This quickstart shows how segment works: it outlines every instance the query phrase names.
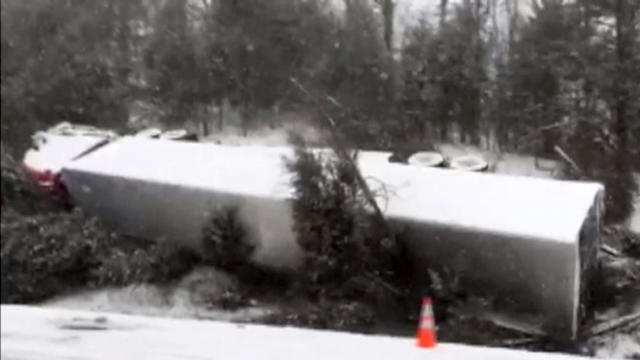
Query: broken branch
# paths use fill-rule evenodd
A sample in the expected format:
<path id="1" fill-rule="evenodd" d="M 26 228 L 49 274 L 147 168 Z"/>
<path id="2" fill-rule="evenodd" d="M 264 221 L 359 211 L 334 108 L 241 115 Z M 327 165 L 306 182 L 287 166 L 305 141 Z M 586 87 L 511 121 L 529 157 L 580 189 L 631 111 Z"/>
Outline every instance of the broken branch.
<path id="1" fill-rule="evenodd" d="M 592 327 L 590 331 L 591 335 L 601 335 L 608 332 L 613 331 L 628 325 L 640 325 L 640 312 L 636 312 L 631 314 L 614 319 L 601 323 Z"/>
<path id="2" fill-rule="evenodd" d="M 363 192 L 365 198 L 374 211 L 376 217 L 384 229 L 393 247 L 396 243 L 396 239 L 394 234 L 387 222 L 370 189 L 364 178 L 360 172 L 354 160 L 349 155 L 346 147 L 336 132 L 337 128 L 335 122 L 331 116 L 325 112 L 320 103 L 315 98 L 296 78 L 292 77 L 290 80 L 294 86 L 300 90 L 306 96 L 313 101 L 316 107 L 329 124 L 329 131 L 332 136 L 336 151 L 339 157 L 346 161 L 353 170 L 356 176 L 357 183 Z"/>
<path id="3" fill-rule="evenodd" d="M 554 146 L 554 151 L 564 160 L 572 166 L 572 168 L 580 174 L 582 174 L 582 171 L 574 160 L 565 152 L 557 145 Z"/>

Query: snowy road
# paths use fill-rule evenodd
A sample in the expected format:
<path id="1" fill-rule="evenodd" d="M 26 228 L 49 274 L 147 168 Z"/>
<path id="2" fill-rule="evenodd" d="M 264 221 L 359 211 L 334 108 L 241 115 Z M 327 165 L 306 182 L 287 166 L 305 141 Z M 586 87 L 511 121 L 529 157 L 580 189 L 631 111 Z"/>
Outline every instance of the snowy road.
<path id="1" fill-rule="evenodd" d="M 334 332 L 224 323 L 207 321 L 185 320 L 84 312 L 46 308 L 2 305 L 1 310 L 1 358 L 9 360 L 55 359 L 136 359 L 236 359 L 240 360 L 257 359 L 353 360 L 398 359 L 408 360 L 417 359 L 472 359 L 476 360 L 545 359 L 580 359 L 567 355 L 529 352 L 451 344 L 439 344 L 436 349 L 428 350 L 416 348 L 413 339 L 378 336 L 369 336 Z M 68 329 L 72 326 L 81 327 L 86 329 Z"/>

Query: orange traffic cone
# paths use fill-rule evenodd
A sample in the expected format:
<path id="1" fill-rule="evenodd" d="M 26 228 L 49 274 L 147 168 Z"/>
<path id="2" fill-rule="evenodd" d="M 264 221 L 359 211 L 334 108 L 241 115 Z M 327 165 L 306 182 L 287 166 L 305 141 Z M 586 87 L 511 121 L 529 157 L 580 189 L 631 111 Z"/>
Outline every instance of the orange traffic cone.
<path id="1" fill-rule="evenodd" d="M 423 298 L 422 305 L 422 311 L 421 316 L 419 321 L 419 325 L 417 337 L 417 343 L 418 347 L 427 348 L 432 348 L 436 346 L 435 321 L 432 308 L 432 303 L 430 298 Z"/>

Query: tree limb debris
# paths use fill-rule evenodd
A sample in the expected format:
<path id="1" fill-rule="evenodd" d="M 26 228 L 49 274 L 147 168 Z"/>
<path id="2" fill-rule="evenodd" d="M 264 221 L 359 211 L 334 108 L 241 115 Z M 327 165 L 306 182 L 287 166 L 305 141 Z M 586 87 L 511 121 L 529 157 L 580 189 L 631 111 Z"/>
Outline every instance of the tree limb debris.
<path id="1" fill-rule="evenodd" d="M 366 271 L 365 275 L 368 279 L 377 284 L 385 288 L 392 293 L 398 296 L 402 295 L 402 292 L 390 284 L 386 282 L 380 277 L 376 275 Z"/>
<path id="2" fill-rule="evenodd" d="M 605 244 L 602 244 L 600 248 L 602 251 L 614 257 L 617 257 L 621 255 L 621 252 L 618 250 L 609 245 Z"/>
<path id="3" fill-rule="evenodd" d="M 554 146 L 554 151 L 556 151 L 561 158 L 571 165 L 573 169 L 582 175 L 583 173 L 582 171 L 575 161 L 561 148 L 557 145 Z"/>
<path id="4" fill-rule="evenodd" d="M 518 143 L 515 150 L 518 151 L 523 149 L 530 144 L 529 140 L 533 138 L 537 135 L 545 131 L 550 130 L 561 127 L 567 126 L 572 124 L 575 122 L 556 122 L 554 123 L 548 124 L 537 128 L 525 135 L 520 137 Z"/>
<path id="5" fill-rule="evenodd" d="M 589 334 L 593 336 L 600 335 L 623 328 L 628 326 L 633 327 L 638 327 L 640 330 L 640 311 L 627 315 L 603 322 L 594 326 L 590 329 Z"/>
<path id="6" fill-rule="evenodd" d="M 535 343 L 540 339 L 536 337 L 527 337 L 525 338 L 505 339 L 498 342 L 497 346 L 507 347 L 511 347 L 527 345 Z"/>

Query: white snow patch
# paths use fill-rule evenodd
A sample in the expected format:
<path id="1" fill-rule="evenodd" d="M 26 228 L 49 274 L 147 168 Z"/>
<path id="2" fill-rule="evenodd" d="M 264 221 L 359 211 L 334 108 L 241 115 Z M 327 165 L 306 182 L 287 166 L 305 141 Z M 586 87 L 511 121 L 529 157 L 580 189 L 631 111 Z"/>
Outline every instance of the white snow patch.
<path id="1" fill-rule="evenodd" d="M 182 279 L 179 284 L 169 287 L 147 284 L 133 285 L 120 288 L 106 288 L 98 290 L 87 291 L 71 295 L 64 296 L 45 302 L 42 306 L 49 308 L 61 308 L 73 310 L 98 311 L 127 314 L 166 317 L 208 319 L 224 321 L 248 321 L 264 317 L 269 314 L 272 310 L 266 307 L 257 306 L 244 308 L 234 311 L 216 309 L 205 303 L 206 297 L 220 295 L 235 286 L 232 279 L 211 268 L 197 268 Z"/>
<path id="2" fill-rule="evenodd" d="M 419 168 L 398 164 L 383 164 L 376 162 L 360 161 L 360 169 L 365 176 L 377 179 L 394 195 L 388 199 L 386 212 L 389 216 L 494 232 L 499 233 L 569 243 L 577 243 L 580 229 L 602 186 L 594 183 L 563 181 L 525 177 L 452 171 L 445 169 Z"/>
<path id="3" fill-rule="evenodd" d="M 560 354 L 532 352 L 444 343 L 439 344 L 435 349 L 423 349 L 416 347 L 414 339 L 383 336 L 369 336 L 337 332 L 223 323 L 207 321 L 155 318 L 19 306 L 1 305 L 2 359 L 103 359 L 107 360 L 120 359 L 235 359 L 239 360 L 260 359 L 352 360 L 359 359 L 431 359 L 435 360 L 454 359 L 494 360 L 529 359 L 578 359 L 578 357 Z M 81 320 L 86 323 L 98 321 L 105 330 L 78 330 L 64 329 L 63 325 Z"/>
<path id="4" fill-rule="evenodd" d="M 204 189 L 229 190 L 234 193 L 266 197 L 284 198 L 288 196 L 289 180 L 281 160 L 283 153 L 281 147 L 269 147 L 247 146 L 240 147 L 224 146 L 208 143 L 198 143 L 147 139 L 130 137 L 123 138 L 85 157 L 79 159 L 67 165 L 66 169 L 120 177 Z M 256 157 L 259 153 L 262 159 Z"/>
<path id="5" fill-rule="evenodd" d="M 601 358 L 623 359 L 630 358 L 633 356 L 640 356 L 640 334 L 630 335 L 624 334 L 620 334 L 608 338 L 606 343 L 596 350 L 596 357 Z"/>

